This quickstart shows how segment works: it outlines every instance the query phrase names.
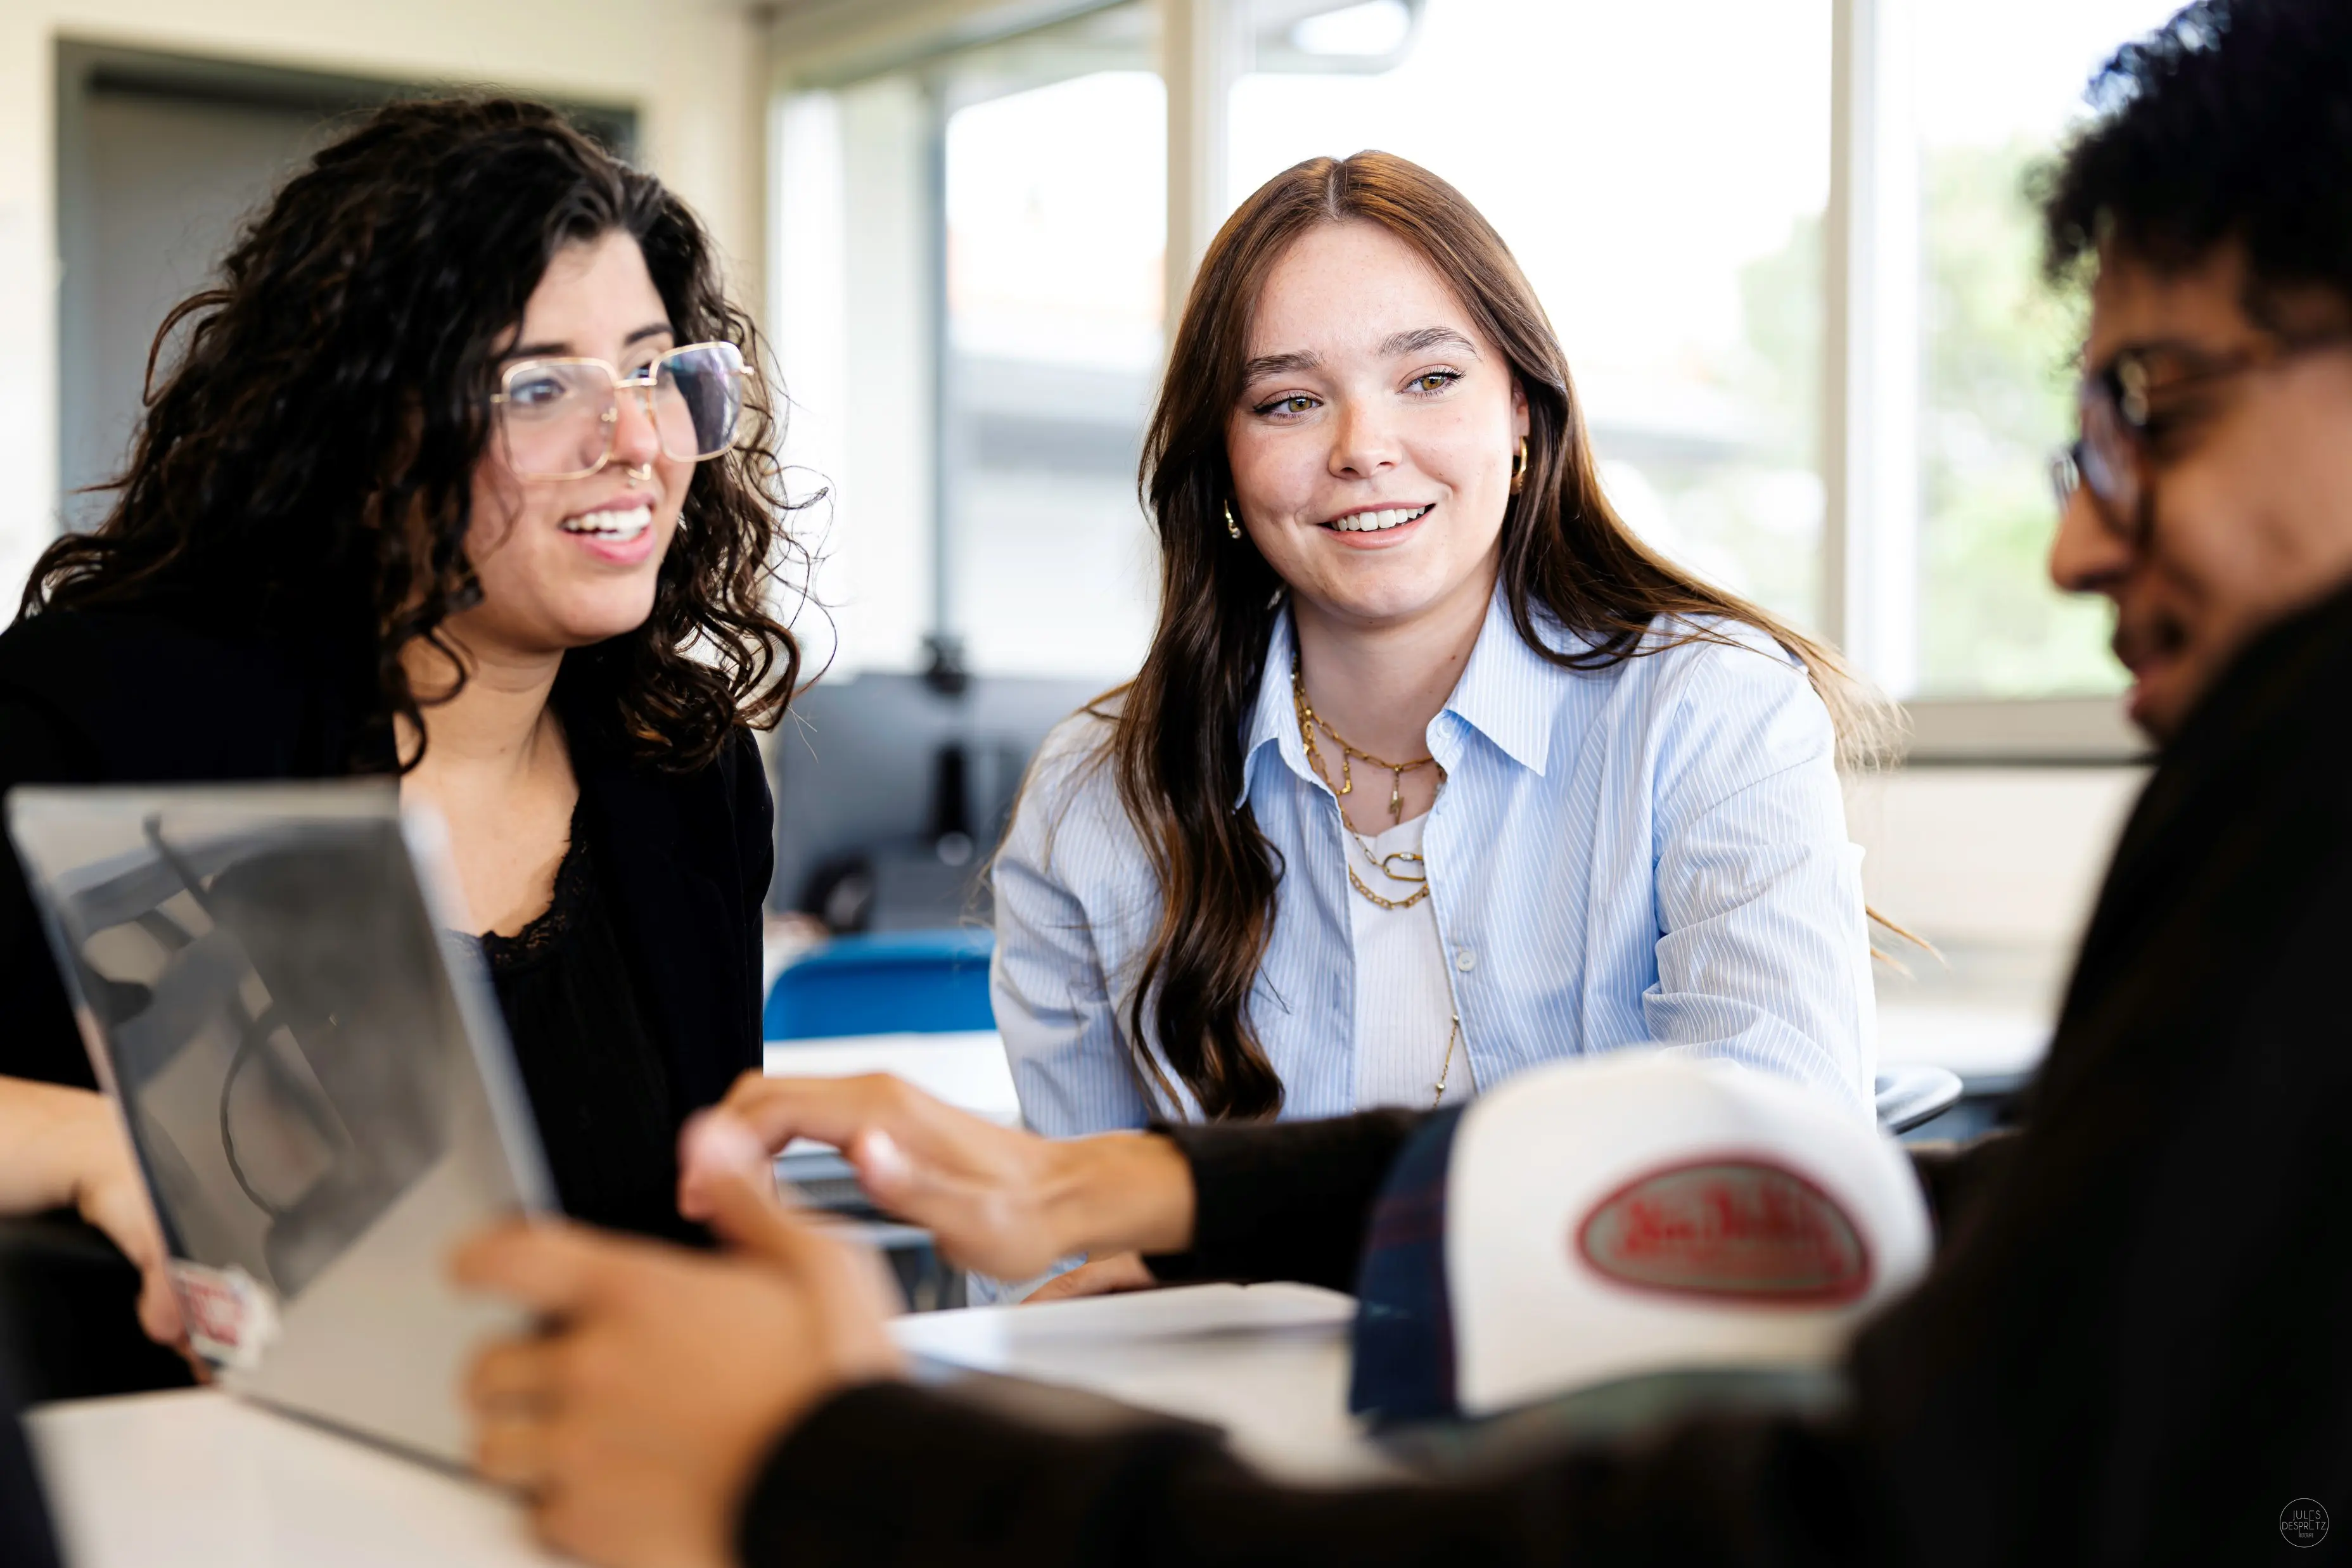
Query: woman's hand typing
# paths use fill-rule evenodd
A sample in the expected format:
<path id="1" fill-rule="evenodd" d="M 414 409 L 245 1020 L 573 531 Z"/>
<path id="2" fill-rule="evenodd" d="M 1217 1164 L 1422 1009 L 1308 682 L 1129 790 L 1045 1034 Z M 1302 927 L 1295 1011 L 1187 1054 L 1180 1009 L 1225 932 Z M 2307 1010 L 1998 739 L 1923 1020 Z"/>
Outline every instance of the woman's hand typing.
<path id="1" fill-rule="evenodd" d="M 1149 1134 L 1116 1134 L 1064 1142 L 1051 1141 L 956 1110 L 889 1076 L 769 1079 L 746 1073 L 719 1106 L 688 1123 L 681 1145 L 680 1211 L 692 1219 L 709 1216 L 712 1181 L 726 1175 L 763 1171 L 776 1152 L 799 1136 L 841 1148 L 868 1196 L 883 1209 L 932 1231 L 943 1255 L 961 1267 L 1009 1279 L 1032 1276 L 1075 1251 L 1178 1251 L 1191 1243 L 1194 1201 L 1190 1167 L 1168 1140 Z"/>

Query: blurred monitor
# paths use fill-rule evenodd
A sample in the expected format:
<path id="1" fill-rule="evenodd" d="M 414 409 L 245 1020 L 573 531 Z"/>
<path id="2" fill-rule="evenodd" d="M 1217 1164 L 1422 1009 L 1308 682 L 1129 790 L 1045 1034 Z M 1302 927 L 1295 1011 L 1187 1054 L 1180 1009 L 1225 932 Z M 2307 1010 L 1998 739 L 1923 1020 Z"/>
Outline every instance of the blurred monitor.
<path id="1" fill-rule="evenodd" d="M 990 918 L 982 873 L 1003 831 L 1028 762 L 1048 730 L 1105 689 L 1098 681 L 1061 678 L 971 677 L 943 682 L 924 675 L 867 673 L 839 682 L 822 682 L 795 702 L 773 748 L 778 850 L 772 904 L 815 915 L 835 932 L 919 930 Z"/>

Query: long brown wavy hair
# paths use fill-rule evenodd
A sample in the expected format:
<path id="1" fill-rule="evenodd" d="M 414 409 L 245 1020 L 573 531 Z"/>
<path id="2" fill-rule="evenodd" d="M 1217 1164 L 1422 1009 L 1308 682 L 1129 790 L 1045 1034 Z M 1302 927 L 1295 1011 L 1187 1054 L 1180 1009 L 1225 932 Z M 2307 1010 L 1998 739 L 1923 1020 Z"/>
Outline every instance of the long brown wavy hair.
<path id="1" fill-rule="evenodd" d="M 498 352 L 558 250 L 621 231 L 635 236 L 680 341 L 726 340 L 762 364 L 755 326 L 724 294 L 715 248 L 692 211 L 652 176 L 622 162 L 544 105 L 506 98 L 457 98 L 388 104 L 318 154 L 244 228 L 213 284 L 168 315 L 151 351 L 144 416 L 110 511 L 95 531 L 61 537 L 42 554 L 26 586 L 20 612 L 164 605 L 214 625 L 317 628 L 351 654 L 363 749 L 382 755 L 394 713 L 424 729 L 401 650 L 424 638 L 457 664 L 443 623 L 482 594 L 465 551 L 474 473 L 488 446 Z M 793 553 L 770 392 L 756 376 L 748 382 L 740 440 L 694 473 L 646 622 L 633 632 L 566 655 L 562 680 L 622 743 L 671 768 L 703 767 L 739 727 L 773 724 L 790 697 L 801 664 L 793 635 L 771 613 L 770 593 Z"/>
<path id="2" fill-rule="evenodd" d="M 1318 224 L 1374 223 L 1409 244 L 1447 280 L 1486 339 L 1501 350 L 1527 399 L 1530 423 L 1526 481 L 1509 501 L 1501 534 L 1500 583 L 1519 636 L 1543 659 L 1568 669 L 1591 670 L 1694 640 L 1730 641 L 1691 617 L 1721 618 L 1760 629 L 1803 665 L 1831 712 L 1848 756 L 1875 745 L 1874 709 L 1830 651 L 1660 558 L 1628 531 L 1603 493 L 1567 362 L 1544 310 L 1505 243 L 1471 204 L 1444 181 L 1401 157 L 1370 152 L 1302 162 L 1262 186 L 1224 223 L 1203 259 L 1186 304 L 1144 446 L 1140 480 L 1161 544 L 1158 632 L 1138 676 L 1096 707 L 1111 727 L 1101 751 L 1158 875 L 1161 903 L 1125 1020 L 1139 1073 L 1170 1089 L 1150 1042 L 1211 1118 L 1265 1117 L 1281 1109 L 1285 1089 L 1254 1032 L 1246 1007 L 1269 937 L 1282 863 L 1241 795 L 1244 726 L 1254 704 L 1286 586 L 1259 553 L 1226 538 L 1222 508 L 1234 493 L 1226 446 L 1228 420 L 1241 395 L 1253 311 L 1268 275 L 1295 239 Z M 1587 646 L 1557 653 L 1538 633 L 1538 614 L 1558 620 Z M 1662 617 L 1684 625 L 1671 636 L 1652 636 Z"/>

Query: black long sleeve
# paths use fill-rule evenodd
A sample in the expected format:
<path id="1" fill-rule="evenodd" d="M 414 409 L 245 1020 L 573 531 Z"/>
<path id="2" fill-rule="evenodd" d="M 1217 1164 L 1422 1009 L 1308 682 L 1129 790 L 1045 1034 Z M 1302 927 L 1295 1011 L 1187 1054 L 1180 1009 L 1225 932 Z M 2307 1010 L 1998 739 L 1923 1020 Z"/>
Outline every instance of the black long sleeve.
<path id="1" fill-rule="evenodd" d="M 1356 1283 L 1370 1215 L 1388 1169 L 1429 1113 L 1383 1109 L 1328 1120 L 1285 1124 L 1179 1124 L 1155 1129 L 1178 1145 L 1192 1169 L 1196 1207 L 1194 1244 L 1188 1251 L 1147 1259 L 1151 1272 L 1163 1282 L 1296 1281 L 1350 1291 Z M 2016 1136 L 2002 1131 L 1961 1145 L 1930 1144 L 1908 1150 L 1940 1231 L 1959 1228 L 2006 1167 Z"/>
<path id="2" fill-rule="evenodd" d="M 1874 1561 L 1850 1500 L 1855 1489 L 1845 1456 L 1814 1432 L 1787 1422 L 1686 1427 L 1643 1455 L 1579 1454 L 1534 1469 L 1438 1487 L 1318 1489 L 1276 1485 L 1232 1459 L 1210 1435 L 1172 1425 L 1140 1423 L 1121 1431 L 1047 1431 L 945 1393 L 876 1385 L 835 1397 L 773 1454 L 741 1517 L 738 1547 L 745 1565 L 962 1563 L 973 1568 L 1035 1568 L 1062 1563 L 1118 1564 L 1120 1568 L 1294 1568 L 1301 1563 L 1345 1563 L 1355 1568 L 1408 1564 L 1476 1564 L 1487 1568 L 1573 1562 L 1671 1564 Z M 1758 1499 L 1780 1516 L 1762 1521 L 1722 1503 L 1726 1496 Z"/>
<path id="3" fill-rule="evenodd" d="M 1971 1159 L 1942 1252 L 1927 1280 L 1862 1333 L 1848 1360 L 1849 1406 L 1832 1420 L 1730 1419 L 1675 1428 L 1637 1448 L 1574 1453 L 1471 1484 L 1318 1491 L 1276 1486 L 1240 1469 L 1197 1432 L 1157 1427 L 1071 1436 L 1026 1427 L 933 1391 L 877 1386 L 837 1396 L 772 1450 L 743 1508 L 740 1542 L 747 1564 L 912 1563 L 949 1554 L 971 1564 L 1349 1563 L 1354 1568 L 1408 1563 L 1994 1564 L 2309 1562 L 2281 1538 L 2280 1514 L 2295 1499 L 2352 1506 L 2352 1143 L 2340 1124 L 2352 1087 L 2341 974 L 2352 925 L 2352 595 L 2345 595 L 2258 643 L 2201 707 L 2135 810 L 2102 896 L 2023 1134 Z M 1269 1256 L 1245 1233 L 1205 1232 L 1194 1261 L 1261 1264 Z M 1337 1215 L 1360 1181 L 1343 1176 L 1315 1198 L 1262 1190 L 1260 1204 Z"/>
<path id="4" fill-rule="evenodd" d="M 330 730 L 292 695 L 299 685 L 259 642 L 194 630 L 164 615 L 50 611 L 0 629 L 0 792 L 29 783 L 118 783 L 316 775 L 292 762 L 302 745 L 323 746 Z M 94 1077 L 12 842 L 0 850 L 0 1073 L 94 1088 Z"/>
<path id="5" fill-rule="evenodd" d="M 97 1084 L 12 840 L 0 832 L 0 1074 L 92 1088 Z M 31 698 L 0 690 L 0 800 L 18 784 L 84 781 L 96 776 L 96 763 L 74 745 L 69 729 Z"/>
<path id="6" fill-rule="evenodd" d="M 1427 1113 L 1383 1109 L 1332 1120 L 1272 1124 L 1179 1124 L 1158 1129 L 1179 1145 L 1192 1169 L 1195 1197 L 1194 1242 L 1190 1251 L 1147 1260 L 1154 1275 L 1165 1282 L 1210 1280 L 1295 1281 L 1349 1291 L 1354 1288 L 1369 1215 L 1389 1166 Z"/>
<path id="7" fill-rule="evenodd" d="M 2015 1148 L 2017 1134 L 2013 1129 L 1989 1133 L 1965 1143 L 1934 1142 L 1908 1145 L 1906 1149 L 1939 1235 L 1947 1236 L 1965 1227 L 1981 1199 L 1993 1191 Z"/>

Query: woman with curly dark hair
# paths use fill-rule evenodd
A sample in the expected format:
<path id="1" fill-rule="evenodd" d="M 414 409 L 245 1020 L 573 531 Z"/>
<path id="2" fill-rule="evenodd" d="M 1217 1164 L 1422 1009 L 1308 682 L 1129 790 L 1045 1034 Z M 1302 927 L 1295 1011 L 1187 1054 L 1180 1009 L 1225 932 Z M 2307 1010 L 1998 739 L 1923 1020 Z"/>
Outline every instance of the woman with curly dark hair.
<path id="1" fill-rule="evenodd" d="M 534 103 L 468 99 L 392 104 L 315 157 L 245 229 L 213 287 L 179 305 L 159 333 L 144 421 L 104 524 L 47 550 L 0 644 L 0 782 L 215 780 L 386 774 L 447 820 L 470 932 L 479 934 L 563 1203 L 574 1214 L 638 1231 L 673 1231 L 676 1127 L 759 1060 L 760 910 L 771 866 L 771 804 L 750 729 L 775 722 L 791 693 L 800 655 L 768 600 L 789 541 L 753 325 L 724 295 L 710 239 L 679 199 Z M 0 1072 L 88 1087 L 91 1078 L 16 866 L 0 883 Z"/>

